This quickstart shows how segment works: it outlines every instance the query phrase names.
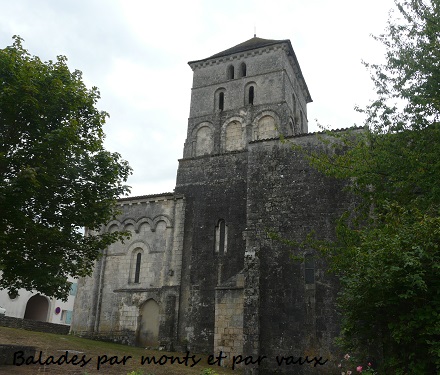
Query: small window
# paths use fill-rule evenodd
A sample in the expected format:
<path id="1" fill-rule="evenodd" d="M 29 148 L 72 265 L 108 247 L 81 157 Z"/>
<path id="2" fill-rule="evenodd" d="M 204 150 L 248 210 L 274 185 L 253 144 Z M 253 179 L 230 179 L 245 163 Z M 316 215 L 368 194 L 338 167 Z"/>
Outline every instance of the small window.
<path id="1" fill-rule="evenodd" d="M 249 89 L 248 100 L 248 104 L 253 105 L 254 103 L 254 86 L 250 86 Z"/>
<path id="2" fill-rule="evenodd" d="M 62 310 L 61 314 L 60 321 L 65 324 L 71 324 L 72 316 L 73 311 L 69 310 Z"/>
<path id="3" fill-rule="evenodd" d="M 228 67 L 227 74 L 228 79 L 234 79 L 234 67 L 235 66 L 231 65 Z"/>
<path id="4" fill-rule="evenodd" d="M 305 254 L 305 283 L 308 284 L 314 284 L 315 282 L 315 267 L 313 255 L 309 254 Z"/>
<path id="5" fill-rule="evenodd" d="M 142 254 L 140 253 L 138 253 L 136 257 L 136 265 L 135 272 L 134 283 L 139 283 L 140 276 L 140 272 L 141 260 Z"/>
<path id="6" fill-rule="evenodd" d="M 221 111 L 225 110 L 224 109 L 224 92 L 220 92 L 219 95 L 219 108 L 217 108 Z"/>
<path id="7" fill-rule="evenodd" d="M 241 77 L 246 77 L 247 74 L 247 70 L 246 65 L 243 61 L 243 63 L 241 63 L 240 69 Z"/>
<path id="8" fill-rule="evenodd" d="M 71 286 L 70 291 L 70 295 L 75 296 L 76 296 L 77 292 L 77 283 L 72 283 Z"/>
<path id="9" fill-rule="evenodd" d="M 219 254 L 220 255 L 224 255 L 227 251 L 227 227 L 224 220 L 220 219 L 216 227 L 216 235 L 215 252 Z"/>

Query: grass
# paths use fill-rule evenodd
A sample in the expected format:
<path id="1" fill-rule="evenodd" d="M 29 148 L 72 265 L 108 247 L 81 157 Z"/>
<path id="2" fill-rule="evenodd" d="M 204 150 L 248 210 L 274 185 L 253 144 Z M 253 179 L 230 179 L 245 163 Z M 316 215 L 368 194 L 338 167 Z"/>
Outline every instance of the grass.
<path id="1" fill-rule="evenodd" d="M 157 351 L 105 342 L 90 340 L 68 335 L 60 335 L 9 328 L 0 327 L 0 344 L 14 344 L 32 346 L 37 347 L 36 360 L 38 360 L 39 352 L 42 351 L 42 362 L 53 356 L 56 362 L 66 351 L 70 352 L 68 356 L 70 361 L 75 353 L 78 357 L 77 365 L 69 364 L 51 364 L 43 366 L 35 364 L 16 366 L 0 366 L 0 374 L 22 375 L 37 374 L 88 375 L 96 374 L 147 375 L 171 375 L 175 374 L 192 375 L 210 374 L 214 375 L 242 375 L 242 369 L 233 370 L 215 365 L 209 365 L 207 361 L 208 355 L 190 353 L 186 363 L 178 364 L 178 362 L 171 364 L 169 359 L 165 365 L 141 363 L 142 356 L 154 356 L 157 360 L 164 355 L 178 357 L 182 363 L 186 353 L 176 353 Z M 193 362 L 192 355 L 195 361 L 201 359 L 199 363 L 192 367 Z M 17 358 L 17 363 L 27 360 Z M 216 372 L 209 372 L 207 368 L 211 368 Z M 99 360 L 102 364 L 98 366 Z M 84 363 L 90 359 L 89 363 Z"/>

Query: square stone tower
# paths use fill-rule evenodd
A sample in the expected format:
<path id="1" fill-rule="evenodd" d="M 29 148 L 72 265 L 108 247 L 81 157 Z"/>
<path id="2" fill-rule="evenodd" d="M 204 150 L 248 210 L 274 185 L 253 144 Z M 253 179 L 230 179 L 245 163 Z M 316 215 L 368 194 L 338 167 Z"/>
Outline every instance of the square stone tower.
<path id="1" fill-rule="evenodd" d="M 276 137 L 281 133 L 285 135 L 294 135 L 307 133 L 307 104 L 312 100 L 291 44 L 289 40 L 268 40 L 255 37 L 247 41 L 203 60 L 193 61 L 189 63 L 193 71 L 193 83 L 188 131 L 184 152 L 184 158 L 246 149 L 249 141 Z"/>
<path id="2" fill-rule="evenodd" d="M 230 357 L 239 354 L 253 356 L 266 355 L 269 359 L 259 366 L 246 366 L 245 374 L 312 373 L 326 373 L 323 369 L 278 365 L 275 360 L 277 355 L 300 357 L 308 355 L 329 357 L 338 326 L 334 305 L 336 281 L 324 273 L 325 265 L 311 250 L 297 249 L 269 239 L 268 230 L 275 231 L 285 238 L 302 241 L 309 232 L 318 229 L 320 237 L 330 239 L 333 235 L 333 219 L 342 212 L 349 199 L 341 192 L 343 184 L 326 178 L 312 169 L 299 153 L 292 151 L 290 144 L 279 142 L 281 133 L 291 142 L 306 147 L 316 147 L 317 139 L 307 134 L 307 104 L 312 100 L 292 46 L 289 40 L 269 40 L 255 37 L 243 43 L 207 58 L 188 63 L 193 71 L 193 85 L 187 136 L 183 157 L 179 162 L 175 193 L 184 196 L 186 200 L 179 316 L 179 338 L 185 338 L 192 350 L 217 353 L 221 351 Z M 303 262 L 292 261 L 291 254 L 304 258 Z"/>

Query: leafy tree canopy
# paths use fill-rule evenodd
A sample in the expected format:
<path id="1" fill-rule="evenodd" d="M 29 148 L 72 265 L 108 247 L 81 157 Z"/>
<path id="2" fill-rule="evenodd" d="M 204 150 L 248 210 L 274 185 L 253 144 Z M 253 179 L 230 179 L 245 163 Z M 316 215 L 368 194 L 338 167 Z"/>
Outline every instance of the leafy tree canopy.
<path id="1" fill-rule="evenodd" d="M 403 374 L 432 374 L 440 372 L 440 109 L 440 0 L 396 0 L 398 12 L 391 15 L 386 33 L 375 38 L 386 46 L 386 62 L 382 65 L 367 65 L 371 70 L 378 97 L 363 111 L 366 115 L 366 129 L 336 134 L 330 133 L 329 152 L 309 153 L 312 164 L 327 175 L 351 180 L 349 186 L 356 198 L 355 208 L 343 215 L 338 224 L 336 241 L 331 243 L 313 242 L 328 257 L 331 268 L 340 276 L 342 286 L 339 303 L 343 318 L 341 340 L 347 350 L 356 350 L 380 357 L 384 373 Z"/>
<path id="2" fill-rule="evenodd" d="M 63 56 L 58 56 L 56 61 L 42 62 L 38 57 L 30 55 L 22 46 L 22 39 L 15 35 L 13 44 L 0 51 L 0 269 L 1 273 L 0 288 L 9 289 L 10 296 L 16 294 L 19 288 L 34 289 L 50 297 L 67 298 L 70 286 L 66 276 L 78 277 L 90 274 L 93 264 L 103 248 L 123 237 L 121 233 L 82 236 L 81 229 L 86 227 L 96 232 L 114 216 L 116 199 L 129 191 L 125 183 L 131 170 L 127 162 L 121 159 L 120 154 L 107 152 L 103 146 L 104 133 L 102 128 L 108 115 L 95 107 L 100 96 L 97 88 L 87 89 L 82 81 L 81 71 L 76 70 L 71 72 L 66 64 L 67 59 Z"/>

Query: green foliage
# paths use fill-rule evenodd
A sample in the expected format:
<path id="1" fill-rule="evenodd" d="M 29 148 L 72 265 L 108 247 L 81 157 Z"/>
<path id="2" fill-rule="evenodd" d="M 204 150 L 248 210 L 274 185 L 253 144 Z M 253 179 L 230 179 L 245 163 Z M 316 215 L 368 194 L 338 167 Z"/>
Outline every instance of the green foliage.
<path id="1" fill-rule="evenodd" d="M 89 91 L 82 81 L 81 72 L 68 70 L 65 57 L 59 55 L 56 61 L 42 62 L 38 57 L 30 55 L 23 47 L 20 37 L 14 37 L 13 45 L 0 50 L 0 230 L 0 288 L 7 288 L 13 296 L 19 288 L 34 289 L 48 296 L 67 298 L 70 286 L 66 275 L 76 277 L 88 275 L 101 250 L 114 241 L 123 239 L 123 233 L 83 236 L 79 229 L 86 227 L 96 232 L 115 215 L 115 199 L 129 191 L 124 183 L 131 172 L 129 165 L 116 153 L 110 153 L 103 148 L 103 127 L 107 113 L 98 111 L 95 106 L 100 96 L 96 86 Z"/>
<path id="2" fill-rule="evenodd" d="M 438 373 L 440 369 L 440 226 L 440 104 L 440 0 L 405 0 L 396 2 L 400 17 L 390 19 L 387 33 L 375 38 L 385 44 L 387 51 L 385 65 L 369 65 L 377 91 L 378 98 L 363 111 L 367 117 L 365 129 L 336 134 L 330 132 L 323 136 L 326 152 L 309 152 L 308 157 L 312 164 L 327 175 L 350 180 L 349 188 L 355 197 L 352 209 L 340 218 L 337 229 L 337 241 L 330 243 L 310 241 L 327 256 L 332 270 L 340 277 L 342 286 L 339 303 L 343 319 L 340 341 L 346 349 L 366 356 L 371 354 L 381 359 L 382 372 L 397 374 L 419 374 Z"/>
<path id="3" fill-rule="evenodd" d="M 206 368 L 201 371 L 201 375 L 218 375 L 218 373 L 213 370 L 214 369 L 208 368 Z"/>
<path id="4" fill-rule="evenodd" d="M 137 371 L 132 371 L 126 374 L 129 375 L 143 375 L 144 373 L 140 370 L 135 370 Z M 152 373 L 147 373 L 149 374 L 145 374 L 148 375 L 155 375 Z"/>

